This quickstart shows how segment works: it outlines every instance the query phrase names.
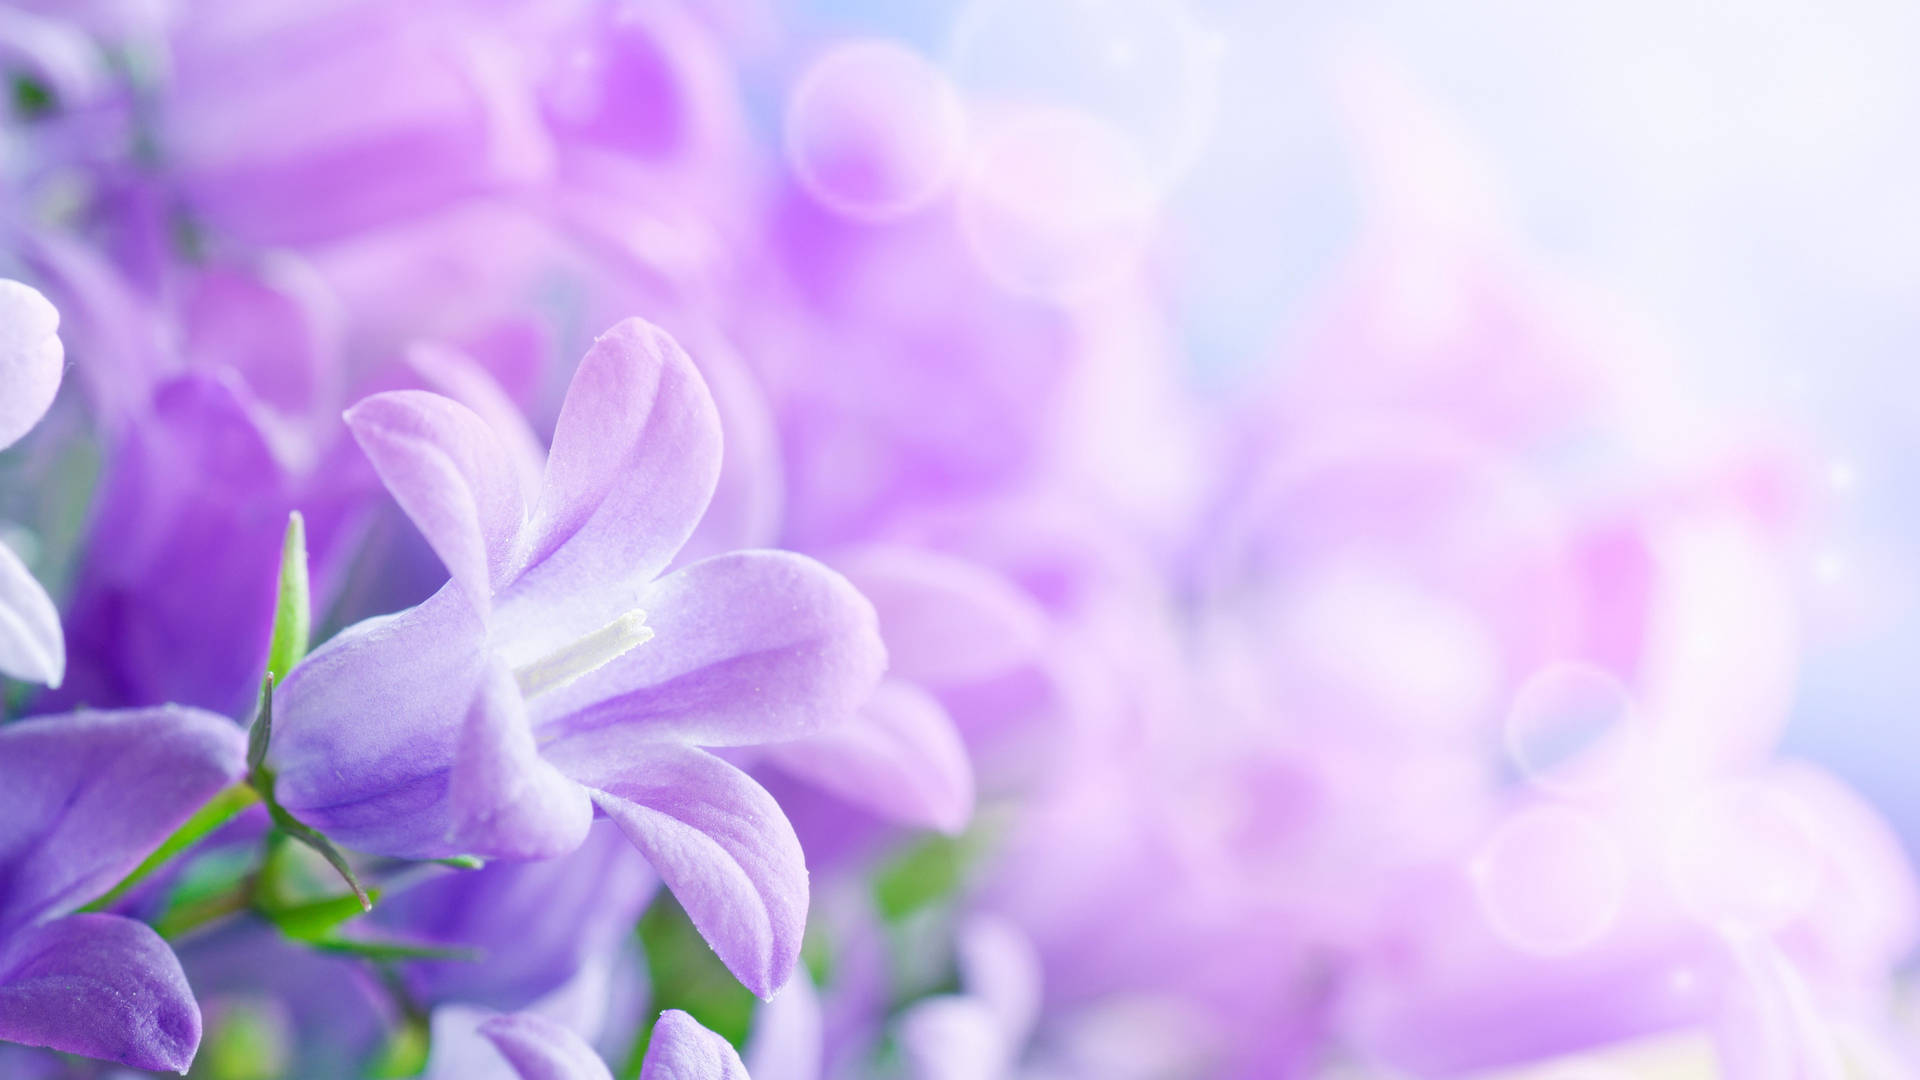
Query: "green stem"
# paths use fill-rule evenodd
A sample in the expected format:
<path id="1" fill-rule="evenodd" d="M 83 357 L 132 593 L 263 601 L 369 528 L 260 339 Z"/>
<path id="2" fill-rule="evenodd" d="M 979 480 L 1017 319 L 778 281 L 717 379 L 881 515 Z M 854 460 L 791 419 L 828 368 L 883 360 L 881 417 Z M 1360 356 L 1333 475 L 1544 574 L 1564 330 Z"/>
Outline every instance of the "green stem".
<path id="1" fill-rule="evenodd" d="M 220 920 L 249 911 L 253 902 L 252 878 L 236 888 L 168 913 L 155 923 L 155 929 L 163 939 L 174 941 Z"/>
<path id="2" fill-rule="evenodd" d="M 249 807 L 260 801 L 260 796 L 252 787 L 242 783 L 222 790 L 198 810 L 130 873 L 105 894 L 80 909 L 84 912 L 95 912 L 107 909 L 172 859 L 195 845 Z"/>

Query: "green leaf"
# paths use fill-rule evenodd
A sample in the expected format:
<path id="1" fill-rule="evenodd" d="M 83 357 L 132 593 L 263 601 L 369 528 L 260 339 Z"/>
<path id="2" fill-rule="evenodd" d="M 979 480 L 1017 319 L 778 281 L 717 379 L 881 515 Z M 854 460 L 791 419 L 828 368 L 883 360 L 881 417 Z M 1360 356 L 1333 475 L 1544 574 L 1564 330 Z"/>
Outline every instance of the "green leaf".
<path id="1" fill-rule="evenodd" d="M 898 922 L 954 894 L 963 882 L 970 859 L 965 837 L 933 835 L 918 841 L 881 867 L 874 882 L 875 898 L 880 914 L 889 922 Z"/>
<path id="2" fill-rule="evenodd" d="M 432 860 L 434 863 L 461 870 L 475 870 L 483 868 L 486 864 L 482 858 L 470 855 L 462 855 Z"/>
<path id="3" fill-rule="evenodd" d="M 130 873 L 105 894 L 80 909 L 85 912 L 106 910 L 159 868 L 181 853 L 192 847 L 246 809 L 259 801 L 259 794 L 246 784 L 238 784 L 222 790 L 198 810 Z"/>
<path id="4" fill-rule="evenodd" d="M 268 657 L 268 674 L 275 683 L 283 682 L 287 674 L 307 654 L 311 627 L 311 605 L 304 519 L 297 509 L 290 514 L 284 538 L 277 597 Z"/>

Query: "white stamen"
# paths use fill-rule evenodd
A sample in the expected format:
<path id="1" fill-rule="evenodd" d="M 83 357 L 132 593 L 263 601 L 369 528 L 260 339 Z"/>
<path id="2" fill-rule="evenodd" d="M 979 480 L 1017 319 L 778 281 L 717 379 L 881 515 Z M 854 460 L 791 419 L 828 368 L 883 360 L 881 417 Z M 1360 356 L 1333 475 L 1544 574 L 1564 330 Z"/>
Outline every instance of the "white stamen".
<path id="1" fill-rule="evenodd" d="M 645 625 L 646 613 L 639 609 L 620 616 L 604 627 L 586 635 L 539 660 L 515 670 L 515 677 L 523 696 L 530 698 L 565 685 L 599 668 L 652 638 L 654 632 Z"/>

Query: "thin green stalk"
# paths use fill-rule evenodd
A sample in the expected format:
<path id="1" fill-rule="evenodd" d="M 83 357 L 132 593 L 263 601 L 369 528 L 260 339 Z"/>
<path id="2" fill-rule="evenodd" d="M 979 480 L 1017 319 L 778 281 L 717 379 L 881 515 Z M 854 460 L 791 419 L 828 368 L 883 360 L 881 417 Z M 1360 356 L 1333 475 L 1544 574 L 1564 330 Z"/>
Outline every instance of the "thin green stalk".
<path id="1" fill-rule="evenodd" d="M 197 811 L 131 872 L 105 894 L 80 909 L 84 912 L 102 911 L 116 903 L 148 877 L 175 857 L 195 845 L 249 807 L 260 801 L 260 796 L 252 787 L 242 783 L 223 789 Z"/>

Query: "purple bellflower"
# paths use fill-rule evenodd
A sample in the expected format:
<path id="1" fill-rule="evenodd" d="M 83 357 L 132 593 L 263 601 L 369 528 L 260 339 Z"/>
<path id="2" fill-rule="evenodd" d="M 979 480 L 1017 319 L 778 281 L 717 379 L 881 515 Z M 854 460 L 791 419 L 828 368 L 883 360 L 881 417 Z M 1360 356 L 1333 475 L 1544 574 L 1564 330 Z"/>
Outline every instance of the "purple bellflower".
<path id="1" fill-rule="evenodd" d="M 169 706 L 154 709 L 44 717 L 0 727 L 0 989 L 0 1040 L 41 1046 L 144 1068 L 185 1072 L 194 1057 L 201 1034 L 201 1014 L 177 959 L 160 936 L 142 922 L 109 913 L 74 913 L 116 883 L 204 802 L 245 773 L 245 738 L 229 720 L 201 711 Z"/>
<path id="2" fill-rule="evenodd" d="M 57 333 L 59 313 L 40 293 L 18 282 L 0 279 L 0 450 L 10 446 L 37 424 L 51 404 L 63 374 L 63 348 Z M 65 672 L 65 649 L 57 608 L 20 558 L 0 542 L 0 674 L 58 687 Z"/>
<path id="3" fill-rule="evenodd" d="M 848 582 L 810 559 L 781 552 L 737 552 L 700 561 L 656 580 L 693 531 L 714 489 L 721 453 L 716 408 L 693 364 L 669 337 L 634 319 L 601 336 L 580 364 L 562 409 L 543 482 L 530 514 L 511 455 L 476 413 L 423 390 L 375 394 L 347 412 L 348 424 L 389 488 L 451 572 L 451 582 L 419 607 L 356 624 L 316 651 L 277 690 L 272 761 L 282 806 L 350 847 L 402 857 L 546 858 L 581 845 L 596 810 L 614 820 L 648 859 L 729 968 L 763 998 L 785 982 L 797 959 L 807 900 L 806 869 L 797 838 L 775 801 L 742 771 L 700 748 L 792 741 L 842 722 L 873 693 L 886 659 L 872 607 Z"/>

